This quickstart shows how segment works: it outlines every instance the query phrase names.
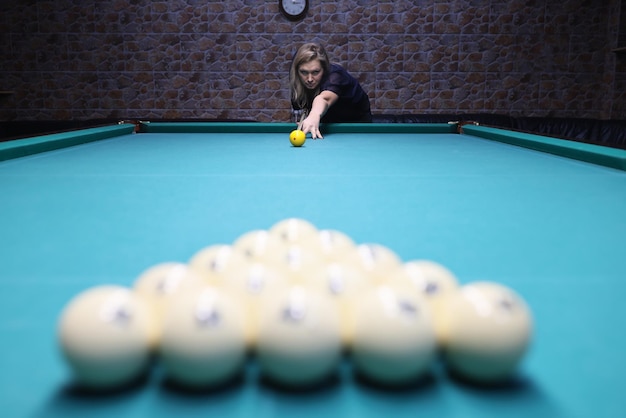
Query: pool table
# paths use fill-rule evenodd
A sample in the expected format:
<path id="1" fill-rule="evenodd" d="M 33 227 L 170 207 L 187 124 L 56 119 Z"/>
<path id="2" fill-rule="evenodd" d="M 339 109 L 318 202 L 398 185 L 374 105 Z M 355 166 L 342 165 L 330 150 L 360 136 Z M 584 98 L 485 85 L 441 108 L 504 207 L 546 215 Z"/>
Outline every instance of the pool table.
<path id="1" fill-rule="evenodd" d="M 626 302 L 626 151 L 479 126 L 448 124 L 339 124 L 325 127 L 324 140 L 309 140 L 300 148 L 292 147 L 287 136 L 294 125 L 279 123 L 146 123 L 113 125 L 0 143 L 0 411 L 6 417 L 232 417 L 382 417 L 603 417 L 622 416 L 626 410 L 623 379 L 626 374 Z M 165 384 L 157 366 L 142 383 L 120 392 L 100 395 L 78 391 L 56 346 L 56 324 L 62 308 L 78 292 L 103 283 L 129 285 L 146 268 L 164 261 L 187 261 L 200 247 L 230 242 L 251 229 L 265 229 L 288 216 L 306 219 L 321 229 L 339 229 L 358 243 L 379 243 L 395 251 L 402 260 L 428 259 L 440 262 L 454 272 L 462 284 L 480 280 L 497 281 L 515 289 L 529 303 L 534 315 L 534 341 L 516 376 L 506 384 L 490 387 L 467 384 L 454 378 L 436 364 L 429 380 L 397 390 L 369 385 L 354 377 L 349 358 L 342 363 L 334 383 L 311 391 L 286 391 L 263 382 L 252 359 L 240 380 L 219 390 L 197 393 L 184 392 Z"/>

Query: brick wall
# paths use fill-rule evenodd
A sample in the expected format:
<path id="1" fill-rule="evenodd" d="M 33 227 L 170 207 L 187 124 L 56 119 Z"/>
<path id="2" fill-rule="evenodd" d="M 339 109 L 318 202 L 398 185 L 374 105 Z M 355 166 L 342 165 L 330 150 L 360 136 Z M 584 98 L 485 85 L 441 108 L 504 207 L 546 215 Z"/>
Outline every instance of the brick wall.
<path id="1" fill-rule="evenodd" d="M 312 0 L 307 19 L 293 24 L 279 15 L 277 1 L 243 0 L 215 1 L 178 0 L 160 1 L 136 0 L 4 0 L 0 5 L 0 89 L 14 92 L 0 97 L 0 120 L 123 118 L 217 118 L 289 121 L 287 75 L 291 57 L 300 43 L 315 40 L 327 45 L 332 60 L 342 64 L 358 78 L 369 93 L 374 113 L 420 113 L 483 112 L 530 116 L 548 116 L 626 119 L 626 57 L 611 51 L 619 44 L 621 0 L 483 0 L 342 0 Z"/>

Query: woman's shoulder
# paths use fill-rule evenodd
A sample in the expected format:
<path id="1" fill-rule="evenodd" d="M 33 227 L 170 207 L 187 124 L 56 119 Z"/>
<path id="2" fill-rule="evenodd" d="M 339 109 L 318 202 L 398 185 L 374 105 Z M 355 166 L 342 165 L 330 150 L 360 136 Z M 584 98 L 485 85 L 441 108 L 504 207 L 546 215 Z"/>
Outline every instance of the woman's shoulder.
<path id="1" fill-rule="evenodd" d="M 347 72 L 343 66 L 339 64 L 335 63 L 331 63 L 330 66 L 330 72 L 333 73 L 331 72 L 347 73 Z"/>
<path id="2" fill-rule="evenodd" d="M 345 68 L 338 64 L 331 63 L 330 68 L 330 73 L 327 79 L 330 83 L 335 84 L 348 84 L 352 82 L 353 78 L 348 72 Z"/>

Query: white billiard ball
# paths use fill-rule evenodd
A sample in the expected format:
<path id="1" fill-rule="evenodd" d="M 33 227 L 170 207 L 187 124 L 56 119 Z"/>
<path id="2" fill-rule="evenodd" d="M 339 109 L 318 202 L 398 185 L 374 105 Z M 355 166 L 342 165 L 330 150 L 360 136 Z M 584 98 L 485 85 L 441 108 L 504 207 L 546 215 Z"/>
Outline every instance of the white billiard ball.
<path id="1" fill-rule="evenodd" d="M 160 330 L 164 316 L 171 302 L 183 292 L 192 292 L 201 287 L 206 285 L 203 279 L 190 268 L 187 264 L 178 262 L 165 262 L 152 266 L 141 273 L 135 280 L 133 286 L 133 290 L 143 298 L 151 307 L 157 325 L 158 337 L 160 339 Z"/>
<path id="2" fill-rule="evenodd" d="M 490 282 L 477 282 L 463 285 L 459 290 L 448 297 L 445 315 L 443 319 L 444 357 L 448 367 L 454 373 L 467 379 L 485 383 L 497 382 L 509 378 L 515 371 L 528 349 L 532 334 L 532 315 L 527 303 L 513 290 L 501 284 Z"/>
<path id="3" fill-rule="evenodd" d="M 155 338 L 155 326 L 150 308 L 144 300 L 130 289 L 115 285 L 102 285 L 84 291 L 73 298 L 63 310 L 58 323 L 58 340 L 63 354 L 73 372 L 76 381 L 79 385 L 93 389 L 116 389 L 134 381 L 147 371 Z"/>
<path id="4" fill-rule="evenodd" d="M 242 371 L 246 356 L 244 319 L 240 303 L 226 292 L 208 286 L 199 292 L 186 294 L 176 299 L 165 317 L 159 354 L 167 377 L 180 385 L 194 388 L 211 387 L 227 382 L 235 377 Z"/>
<path id="5" fill-rule="evenodd" d="M 346 259 L 350 253 L 356 250 L 356 243 L 346 234 L 340 231 L 329 229 L 324 229 L 319 231 L 318 235 L 319 247 L 319 251 L 322 257 L 328 262 L 338 262 Z"/>
<path id="6" fill-rule="evenodd" d="M 429 303 L 433 318 L 433 322 L 439 343 L 443 341 L 441 319 L 446 308 L 446 298 L 450 293 L 458 290 L 459 282 L 457 278 L 452 272 L 442 265 L 433 261 L 427 260 L 413 260 L 404 263 L 398 275 L 393 277 L 391 280 L 417 290 L 426 300 Z"/>
<path id="7" fill-rule="evenodd" d="M 340 317 L 340 326 L 343 346 L 346 351 L 349 351 L 353 338 L 353 316 L 358 299 L 363 293 L 371 288 L 371 284 L 361 270 L 355 268 L 350 264 L 339 262 L 331 262 L 331 263 L 320 265 L 318 268 L 310 270 L 306 275 L 303 285 L 306 287 L 325 294 L 336 304 Z"/>
<path id="8" fill-rule="evenodd" d="M 252 230 L 241 235 L 233 242 L 232 246 L 241 253 L 248 259 L 253 262 L 264 262 L 269 255 L 283 249 L 286 243 L 275 235 L 266 230 Z"/>
<path id="9" fill-rule="evenodd" d="M 373 285 L 377 285 L 387 282 L 402 266 L 402 260 L 394 251 L 384 245 L 372 243 L 366 243 L 357 245 L 355 251 L 353 251 L 346 257 L 345 262 L 350 263 L 356 268 L 360 269 L 366 274 Z"/>
<path id="10" fill-rule="evenodd" d="M 264 263 L 273 269 L 280 272 L 288 277 L 291 282 L 295 284 L 301 284 L 306 279 L 307 273 L 325 264 L 325 260 L 319 256 L 321 255 L 312 248 L 298 244 L 287 244 L 282 249 L 278 249 L 267 256 Z"/>
<path id="11" fill-rule="evenodd" d="M 297 244 L 302 246 L 313 245 L 317 245 L 318 230 L 317 227 L 310 222 L 299 218 L 287 218 L 276 223 L 270 227 L 269 232 L 283 242 L 287 244 Z"/>
<path id="12" fill-rule="evenodd" d="M 335 372 L 341 357 L 341 339 L 338 314 L 332 302 L 322 294 L 302 287 L 293 287 L 281 293 L 265 300 L 260 315 L 256 355 L 262 375 L 281 385 L 293 387 L 313 386 L 324 381 Z"/>
<path id="13" fill-rule="evenodd" d="M 263 299 L 282 292 L 290 286 L 290 282 L 286 274 L 265 264 L 256 262 L 248 264 L 240 264 L 230 266 L 225 273 L 227 278 L 221 287 L 231 294 L 235 295 L 242 305 L 246 322 L 246 334 L 247 344 L 250 349 L 254 348 L 256 342 L 258 331 L 258 319 L 260 316 L 260 306 Z"/>
<path id="14" fill-rule="evenodd" d="M 403 385 L 418 381 L 430 372 L 436 353 L 436 340 L 430 311 L 428 305 L 421 296 L 414 292 L 401 292 L 396 288 L 380 284 L 359 299 L 354 318 L 354 334 L 352 348 L 352 359 L 357 372 L 371 381 L 387 385 Z"/>
<path id="15" fill-rule="evenodd" d="M 201 249 L 194 254 L 189 261 L 189 266 L 209 284 L 218 286 L 221 285 L 226 278 L 224 273 L 230 266 L 249 263 L 248 259 L 231 245 L 223 244 L 215 244 Z"/>

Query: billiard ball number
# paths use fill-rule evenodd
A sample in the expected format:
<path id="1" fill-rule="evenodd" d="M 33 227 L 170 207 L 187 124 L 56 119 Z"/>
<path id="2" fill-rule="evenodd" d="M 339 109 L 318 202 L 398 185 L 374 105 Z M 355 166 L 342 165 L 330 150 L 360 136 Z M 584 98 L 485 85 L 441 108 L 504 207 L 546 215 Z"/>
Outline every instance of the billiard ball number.
<path id="1" fill-rule="evenodd" d="M 297 21 L 302 19 L 306 16 L 309 6 L 309 0 L 279 0 L 279 9 L 282 14 L 288 19 L 293 21 Z"/>

